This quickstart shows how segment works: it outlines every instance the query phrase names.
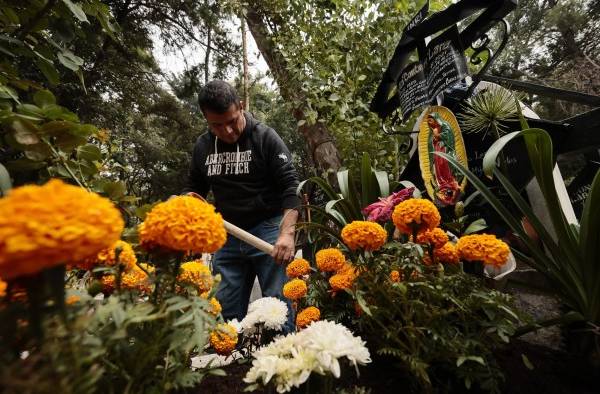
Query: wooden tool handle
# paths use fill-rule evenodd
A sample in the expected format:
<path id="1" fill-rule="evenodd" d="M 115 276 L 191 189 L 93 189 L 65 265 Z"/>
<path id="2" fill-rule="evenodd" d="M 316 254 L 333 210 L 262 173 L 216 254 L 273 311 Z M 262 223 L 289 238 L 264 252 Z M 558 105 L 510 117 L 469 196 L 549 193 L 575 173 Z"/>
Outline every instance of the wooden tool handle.
<path id="1" fill-rule="evenodd" d="M 274 248 L 272 245 L 261 239 L 230 223 L 224 220 L 224 226 L 227 232 L 228 233 L 256 248 L 268 254 L 271 254 Z M 206 202 L 204 198 L 198 194 L 190 191 L 187 195 L 194 197 Z"/>
<path id="2" fill-rule="evenodd" d="M 274 248 L 272 245 L 261 239 L 232 224 L 224 220 L 224 226 L 227 232 L 228 233 L 256 248 L 268 254 L 271 254 Z"/>

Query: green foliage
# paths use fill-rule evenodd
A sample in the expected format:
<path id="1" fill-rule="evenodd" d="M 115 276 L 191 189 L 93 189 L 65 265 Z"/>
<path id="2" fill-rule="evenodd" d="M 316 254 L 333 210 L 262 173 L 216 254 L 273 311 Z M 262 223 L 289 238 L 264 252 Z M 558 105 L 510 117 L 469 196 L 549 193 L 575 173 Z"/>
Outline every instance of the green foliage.
<path id="1" fill-rule="evenodd" d="M 207 299 L 198 296 L 195 287 L 177 282 L 180 256 L 168 259 L 155 257 L 156 265 L 149 273 L 149 281 L 143 286 L 155 285 L 151 295 L 147 296 L 137 287 L 125 289 L 121 284 L 123 266 L 98 268 L 67 284 L 69 295 L 78 297 L 75 302 L 65 306 L 65 267 L 59 267 L 33 277 L 13 281 L 7 297 L 0 300 L 0 317 L 5 323 L 0 330 L 0 358 L 2 365 L 0 377 L 8 393 L 45 393 L 57 390 L 62 393 L 77 393 L 124 392 L 130 393 L 171 392 L 196 386 L 207 373 L 219 373 L 209 369 L 191 370 L 191 355 L 203 353 L 210 333 L 222 318 L 213 314 L 213 307 Z M 88 292 L 96 294 L 96 277 L 115 275 L 115 291 L 108 297 L 97 299 L 85 294 L 82 284 L 88 283 Z M 16 286 L 25 284 L 27 288 L 27 300 L 15 298 Z M 69 275 L 74 278 L 85 272 L 71 271 Z"/>
<path id="2" fill-rule="evenodd" d="M 519 0 L 517 9 L 509 15 L 507 19 L 511 26 L 510 40 L 504 52 L 493 66 L 493 74 L 507 77 L 532 81 L 546 85 L 597 95 L 600 93 L 600 80 L 598 76 L 600 52 L 600 17 L 600 8 L 596 0 L 559 0 L 553 1 Z M 554 97 L 530 96 L 527 101 L 541 117 L 555 120 L 562 119 L 592 109 L 590 107 L 559 100 Z"/>
<path id="3" fill-rule="evenodd" d="M 359 163 L 361 152 L 367 152 L 378 167 L 392 174 L 396 180 L 404 160 L 397 151 L 403 137 L 384 135 L 381 130 L 381 120 L 369 110 L 369 105 L 382 74 L 398 42 L 403 27 L 424 3 L 391 0 L 379 1 L 356 1 L 344 0 L 332 2 L 295 0 L 289 1 L 250 2 L 246 5 L 261 15 L 277 51 L 287 67 L 284 80 L 278 82 L 282 90 L 291 91 L 291 108 L 301 108 L 305 119 L 300 119 L 298 125 L 322 123 L 335 138 L 335 144 L 344 159 L 351 163 Z M 437 9 L 450 1 L 432 1 L 432 8 Z"/>
<path id="4" fill-rule="evenodd" d="M 569 224 L 561 207 L 555 186 L 553 175 L 553 151 L 551 137 L 543 130 L 529 128 L 521 115 L 523 130 L 507 134 L 493 144 L 485 155 L 483 163 L 484 173 L 489 177 L 495 177 L 502 185 L 522 215 L 526 217 L 538 235 L 548 253 L 543 250 L 530 238 L 521 225 L 521 221 L 496 198 L 475 175 L 450 158 L 450 162 L 466 176 L 519 237 L 525 246 L 527 254 L 516 252 L 519 258 L 543 274 L 549 281 L 557 294 L 569 309 L 579 314 L 579 318 L 596 326 L 600 323 L 600 270 L 597 263 L 600 222 L 600 214 L 598 197 L 600 193 L 600 175 L 596 175 L 584 207 L 581 226 Z M 496 159 L 506 144 L 516 137 L 523 137 L 527 146 L 530 162 L 546 203 L 548 215 L 553 225 L 554 234 L 550 234 L 540 221 L 526 201 L 521 196 L 503 173 L 496 168 Z"/>
<path id="5" fill-rule="evenodd" d="M 421 264 L 419 254 L 411 244 L 401 245 L 390 244 L 381 254 L 374 256 L 367 271 L 361 274 L 357 280 L 356 294 L 361 294 L 367 306 L 358 323 L 364 339 L 381 354 L 397 359 L 402 367 L 410 373 L 421 387 L 453 387 L 459 391 L 476 386 L 486 391 L 498 392 L 503 376 L 493 357 L 493 349 L 508 341 L 522 319 L 515 310 L 510 296 L 487 288 L 477 279 L 462 273 L 450 275 L 429 270 Z M 392 269 L 402 273 L 404 280 L 397 282 L 390 281 L 389 274 Z"/>

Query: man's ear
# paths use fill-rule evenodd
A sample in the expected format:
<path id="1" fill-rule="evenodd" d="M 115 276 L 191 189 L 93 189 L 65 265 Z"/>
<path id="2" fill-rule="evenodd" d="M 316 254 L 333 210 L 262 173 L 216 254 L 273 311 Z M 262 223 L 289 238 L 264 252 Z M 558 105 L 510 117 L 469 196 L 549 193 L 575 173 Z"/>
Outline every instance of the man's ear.
<path id="1" fill-rule="evenodd" d="M 243 109 L 245 108 L 244 105 L 244 101 L 242 100 L 240 100 L 239 105 L 239 109 Z"/>

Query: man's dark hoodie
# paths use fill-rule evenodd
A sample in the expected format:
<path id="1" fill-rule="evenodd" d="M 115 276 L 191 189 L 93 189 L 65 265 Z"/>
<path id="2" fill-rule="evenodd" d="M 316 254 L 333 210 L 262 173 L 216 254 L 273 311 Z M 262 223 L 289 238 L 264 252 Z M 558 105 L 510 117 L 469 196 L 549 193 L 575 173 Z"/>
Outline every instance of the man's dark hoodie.
<path id="1" fill-rule="evenodd" d="M 295 192 L 299 182 L 297 174 L 293 166 L 291 154 L 281 139 L 274 130 L 256 120 L 248 113 L 244 113 L 246 125 L 242 134 L 236 143 L 228 145 L 210 132 L 204 134 L 197 139 L 194 147 L 188 181 L 184 192 L 195 192 L 205 197 L 211 188 L 213 192 L 217 209 L 227 221 L 245 229 L 249 229 L 261 221 L 280 214 L 286 209 L 299 208 L 300 201 Z"/>

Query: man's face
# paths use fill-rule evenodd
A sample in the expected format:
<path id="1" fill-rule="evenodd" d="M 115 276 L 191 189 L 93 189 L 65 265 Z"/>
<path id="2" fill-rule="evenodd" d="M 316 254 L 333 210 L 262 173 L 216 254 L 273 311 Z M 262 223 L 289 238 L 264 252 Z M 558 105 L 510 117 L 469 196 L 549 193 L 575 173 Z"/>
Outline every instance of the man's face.
<path id="1" fill-rule="evenodd" d="M 204 111 L 204 115 L 208 123 L 210 130 L 221 140 L 229 144 L 235 143 L 240 137 L 245 126 L 245 119 L 243 115 L 242 105 L 232 104 L 225 113 L 216 113 L 209 110 Z"/>

